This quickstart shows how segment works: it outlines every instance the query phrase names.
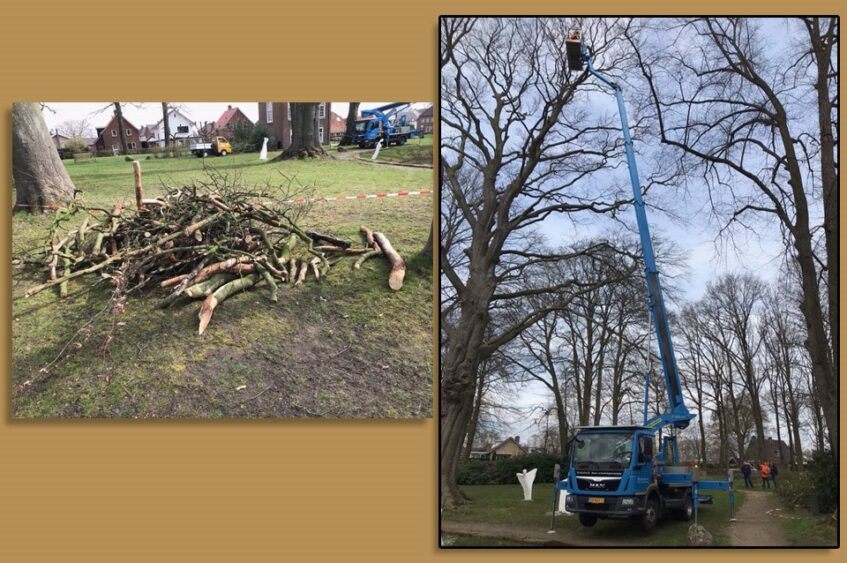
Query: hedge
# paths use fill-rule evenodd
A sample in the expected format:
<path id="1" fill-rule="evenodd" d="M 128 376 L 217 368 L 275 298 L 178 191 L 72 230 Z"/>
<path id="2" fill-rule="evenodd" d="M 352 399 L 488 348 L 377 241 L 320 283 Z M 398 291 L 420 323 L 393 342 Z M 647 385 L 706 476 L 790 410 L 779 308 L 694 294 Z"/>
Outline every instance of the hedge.
<path id="1" fill-rule="evenodd" d="M 560 455 L 554 454 L 536 453 L 494 461 L 468 460 L 459 467 L 457 477 L 458 485 L 476 485 L 513 484 L 517 483 L 516 473 L 521 473 L 523 469 L 530 470 L 537 468 L 535 482 L 552 483 L 555 464 L 563 465 L 563 461 Z"/>

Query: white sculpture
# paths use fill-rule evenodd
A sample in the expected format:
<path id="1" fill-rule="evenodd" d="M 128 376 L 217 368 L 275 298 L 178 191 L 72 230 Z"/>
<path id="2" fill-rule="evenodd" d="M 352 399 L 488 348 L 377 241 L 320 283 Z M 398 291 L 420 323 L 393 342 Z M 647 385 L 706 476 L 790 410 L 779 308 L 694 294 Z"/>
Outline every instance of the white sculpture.
<path id="1" fill-rule="evenodd" d="M 516 474 L 519 481 L 523 489 L 525 501 L 532 501 L 532 487 L 536 474 L 537 468 L 528 472 L 525 468 L 522 473 Z"/>
<path id="2" fill-rule="evenodd" d="M 259 159 L 265 161 L 263 160 L 267 160 L 267 147 L 269 138 L 265 137 L 264 136 L 263 146 L 261 150 Z"/>
<path id="3" fill-rule="evenodd" d="M 377 157 L 380 151 L 382 144 L 382 139 L 380 139 L 376 145 L 375 150 L 371 158 L 371 160 L 375 160 Z"/>
<path id="4" fill-rule="evenodd" d="M 567 510 L 566 505 L 566 501 L 569 494 L 568 490 L 560 490 L 559 492 L 557 512 L 563 514 L 565 514 L 569 516 L 573 516 L 573 513 Z"/>

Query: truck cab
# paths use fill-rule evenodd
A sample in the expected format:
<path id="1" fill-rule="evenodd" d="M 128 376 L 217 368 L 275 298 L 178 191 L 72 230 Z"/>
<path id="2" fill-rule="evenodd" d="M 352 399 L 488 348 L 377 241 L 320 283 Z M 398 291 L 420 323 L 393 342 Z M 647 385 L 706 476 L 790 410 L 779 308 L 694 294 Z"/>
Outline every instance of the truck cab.
<path id="1" fill-rule="evenodd" d="M 681 520 L 690 520 L 693 515 L 692 487 L 695 476 L 692 468 L 674 465 L 676 455 L 671 450 L 673 441 L 668 440 L 660 453 L 655 453 L 656 430 L 646 426 L 600 426 L 580 428 L 571 441 L 568 475 L 559 484 L 559 489 L 567 490 L 566 511 L 577 513 L 583 526 L 593 526 L 600 518 L 631 518 L 638 521 L 647 530 L 652 529 L 665 511 L 670 509 Z M 668 454 L 670 463 L 665 463 Z"/>
<path id="2" fill-rule="evenodd" d="M 373 147 L 383 135 L 382 124 L 379 119 L 368 119 L 366 120 L 357 120 L 355 123 L 355 129 L 353 140 L 360 148 Z"/>

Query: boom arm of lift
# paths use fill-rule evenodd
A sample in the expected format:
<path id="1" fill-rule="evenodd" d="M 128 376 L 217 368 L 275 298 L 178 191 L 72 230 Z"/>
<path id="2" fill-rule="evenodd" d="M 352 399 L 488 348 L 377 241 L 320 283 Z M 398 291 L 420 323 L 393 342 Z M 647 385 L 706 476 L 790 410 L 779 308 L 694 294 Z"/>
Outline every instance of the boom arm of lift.
<path id="1" fill-rule="evenodd" d="M 583 61 L 589 73 L 608 86 L 614 91 L 619 112 L 629 173 L 634 197 L 634 205 L 643 253 L 649 307 L 658 343 L 659 352 L 669 406 L 669 410 L 654 417 L 646 422 L 646 426 L 658 429 L 668 425 L 681 429 L 686 428 L 694 417 L 688 410 L 684 403 L 668 320 L 645 209 L 621 85 L 601 74 L 594 68 L 590 54 L 577 35 L 574 41 L 567 41 L 568 58 L 570 66 L 573 70 L 581 70 Z M 578 58 L 579 64 L 575 64 Z"/>
<path id="2" fill-rule="evenodd" d="M 385 122 L 393 115 L 404 109 L 411 104 L 408 102 L 395 102 L 375 108 L 364 110 L 361 112 L 363 117 L 370 116 L 374 116 Z"/>

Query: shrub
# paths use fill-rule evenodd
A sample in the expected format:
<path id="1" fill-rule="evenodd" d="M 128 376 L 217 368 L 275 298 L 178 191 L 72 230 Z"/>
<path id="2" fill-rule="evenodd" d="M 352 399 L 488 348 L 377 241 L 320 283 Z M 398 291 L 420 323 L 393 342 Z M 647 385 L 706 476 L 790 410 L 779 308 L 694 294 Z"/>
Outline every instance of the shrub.
<path id="1" fill-rule="evenodd" d="M 815 452 L 811 459 L 807 461 L 801 473 L 780 473 L 778 480 L 779 484 L 778 493 L 792 506 L 802 506 L 808 508 L 817 513 L 831 513 L 836 509 L 838 497 L 838 470 L 836 457 L 831 451 Z"/>
<path id="2" fill-rule="evenodd" d="M 460 465 L 457 476 L 458 484 L 463 485 L 508 484 L 517 483 L 516 473 L 521 473 L 524 469 L 530 470 L 537 467 L 537 472 L 535 482 L 541 482 L 552 483 L 555 464 L 563 465 L 563 461 L 560 455 L 554 454 L 535 453 L 496 461 L 470 460 Z"/>
<path id="3" fill-rule="evenodd" d="M 264 123 L 258 123 L 253 129 L 250 135 L 247 143 L 248 151 L 251 152 L 257 152 L 261 150 L 265 136 L 269 138 L 268 146 L 271 147 L 276 146 L 276 142 L 273 136 L 271 129 Z"/>

